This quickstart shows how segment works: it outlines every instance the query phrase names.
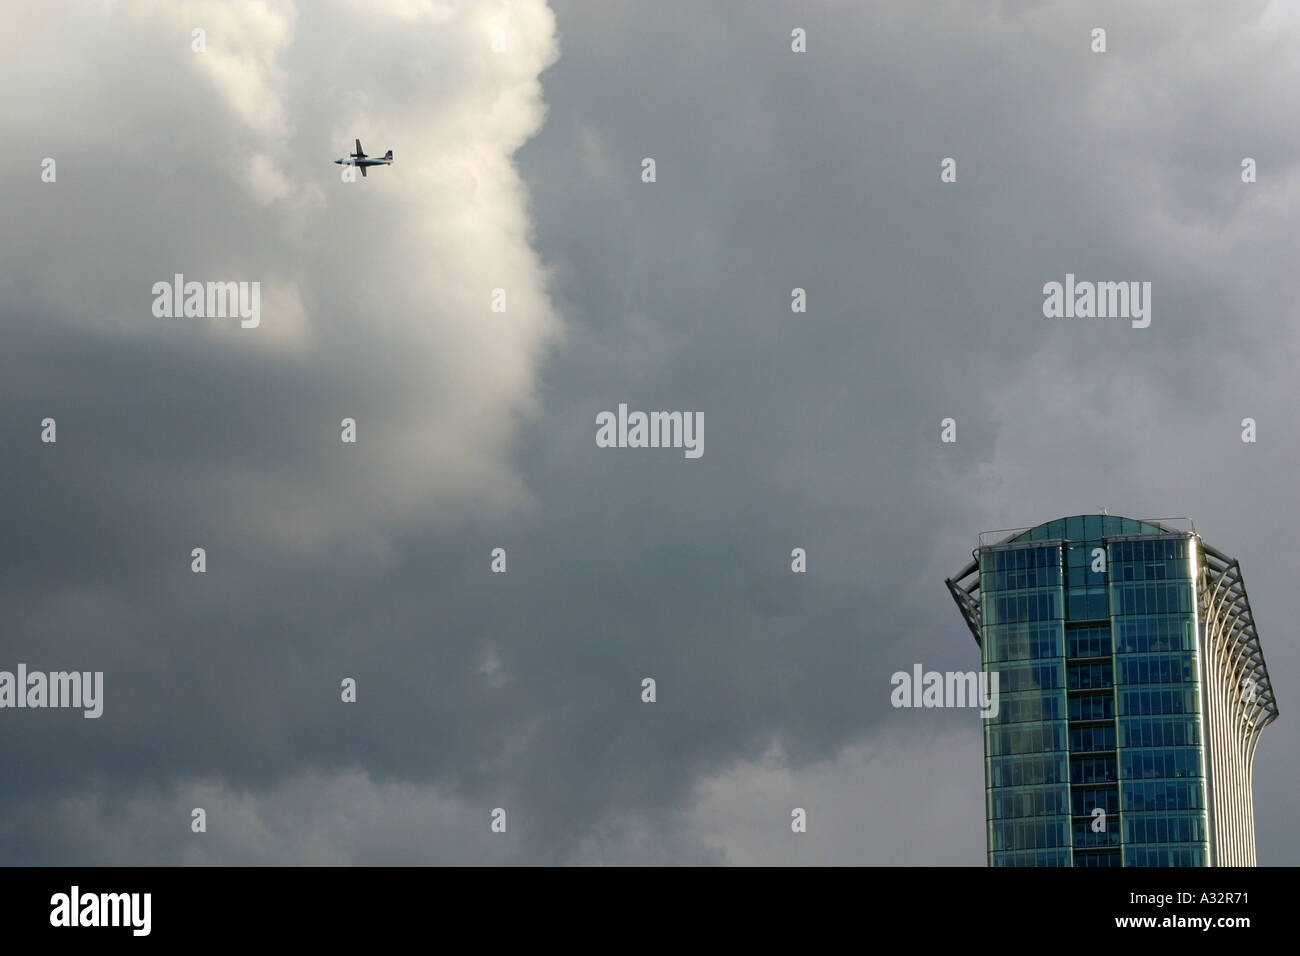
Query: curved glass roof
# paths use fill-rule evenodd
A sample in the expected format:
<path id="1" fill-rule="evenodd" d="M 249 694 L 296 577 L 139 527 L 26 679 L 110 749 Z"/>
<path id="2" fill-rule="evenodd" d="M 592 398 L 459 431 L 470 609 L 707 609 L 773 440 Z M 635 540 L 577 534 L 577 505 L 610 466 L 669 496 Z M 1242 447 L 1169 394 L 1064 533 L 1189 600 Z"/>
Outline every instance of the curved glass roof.
<path id="1" fill-rule="evenodd" d="M 1055 519 L 1025 530 L 1014 532 L 1000 543 L 1008 543 L 1051 539 L 1074 540 L 1090 540 L 1122 535 L 1145 535 L 1182 534 L 1189 533 L 1155 520 L 1140 520 L 1120 516 L 1092 514 Z"/>

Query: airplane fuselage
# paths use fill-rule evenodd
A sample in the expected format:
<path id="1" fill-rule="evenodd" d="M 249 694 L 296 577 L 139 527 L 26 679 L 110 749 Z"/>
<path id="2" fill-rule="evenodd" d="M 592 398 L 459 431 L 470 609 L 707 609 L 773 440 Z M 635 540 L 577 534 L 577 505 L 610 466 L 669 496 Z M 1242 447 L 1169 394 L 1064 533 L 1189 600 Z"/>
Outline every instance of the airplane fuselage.
<path id="1" fill-rule="evenodd" d="M 356 147 L 355 152 L 346 157 L 335 160 L 335 164 L 349 166 L 360 167 L 362 176 L 366 176 L 366 169 L 373 166 L 384 165 L 391 165 L 394 159 L 392 150 L 388 150 L 383 156 L 374 158 L 367 156 L 358 138 L 355 142 Z"/>

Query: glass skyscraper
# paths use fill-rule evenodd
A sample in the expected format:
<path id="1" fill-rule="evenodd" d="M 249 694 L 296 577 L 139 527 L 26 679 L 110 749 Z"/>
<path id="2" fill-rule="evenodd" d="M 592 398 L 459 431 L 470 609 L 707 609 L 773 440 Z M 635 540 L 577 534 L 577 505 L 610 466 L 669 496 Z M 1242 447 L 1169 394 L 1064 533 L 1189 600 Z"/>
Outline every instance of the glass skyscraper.
<path id="1" fill-rule="evenodd" d="M 1024 531 L 984 533 L 971 563 L 946 583 L 981 650 L 982 669 L 998 681 L 999 711 L 984 723 L 988 860 L 990 866 L 1239 866 L 1256 864 L 1251 774 L 1259 733 L 1278 713 L 1238 563 L 1203 542 L 1193 528 L 1107 515 L 1085 515 L 1054 520 Z"/>

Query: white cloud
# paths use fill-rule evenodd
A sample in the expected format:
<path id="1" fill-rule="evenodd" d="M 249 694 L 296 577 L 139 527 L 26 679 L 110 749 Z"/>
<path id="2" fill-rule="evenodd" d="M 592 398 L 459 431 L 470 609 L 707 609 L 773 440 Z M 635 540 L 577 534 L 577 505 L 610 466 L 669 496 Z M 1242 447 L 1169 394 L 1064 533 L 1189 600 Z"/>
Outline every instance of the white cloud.
<path id="1" fill-rule="evenodd" d="M 778 745 L 760 759 L 744 761 L 701 782 L 698 802 L 691 815 L 691 828 L 701 841 L 724 852 L 728 862 L 741 865 L 980 865 L 984 864 L 982 740 L 978 733 L 946 733 L 928 741 L 880 740 L 846 747 L 831 761 L 793 768 Z M 798 835 L 791 830 L 791 811 L 798 806 L 807 812 L 807 831 Z"/>
<path id="2" fill-rule="evenodd" d="M 15 268 L 0 280 L 0 305 L 45 314 L 85 335 L 107 335 L 151 349 L 179 349 L 196 363 L 211 349 L 236 351 L 241 368 L 231 388 L 274 396 L 286 376 L 321 382 L 330 399 L 299 411 L 284 440 L 307 444 L 293 472 L 273 473 L 269 463 L 228 460 L 207 476 L 212 485 L 264 503 L 244 531 L 294 547 L 398 524 L 417 514 L 441 519 L 469 509 L 518 507 L 529 499 L 508 460 L 519 419 L 536 411 L 537 369 L 561 330 L 530 235 L 527 195 L 511 156 L 545 121 L 539 73 L 558 56 L 553 15 L 543 2 L 464 4 L 420 4 L 85 4 L 24 13 L 12 27 L 28 37 L 28 50 L 73 66 L 0 106 L 0 123 L 33 145 L 31 169 L 5 161 L 5 205 L 27 225 L 0 238 L 0 255 Z M 241 330 L 236 320 L 154 318 L 151 286 L 178 273 L 200 281 L 260 281 L 263 290 L 261 327 Z M 345 184 L 334 162 L 358 137 L 373 156 L 393 148 L 397 163 Z M 31 55 L 0 62 L 0 79 L 27 90 Z M 345 415 L 359 420 L 359 443 L 352 449 L 338 442 L 338 424 Z M 41 188 L 38 161 L 45 154 L 57 158 L 59 179 Z M 490 28 L 508 30 L 508 53 L 491 51 Z M 489 311 L 491 289 L 508 291 L 508 313 Z M 206 51 L 191 51 L 191 29 L 206 30 Z M 312 453 L 313 442 L 330 443 L 325 460 Z M 194 480 L 153 472 L 153 481 Z M 39 117 L 59 116 L 55 133 Z"/>

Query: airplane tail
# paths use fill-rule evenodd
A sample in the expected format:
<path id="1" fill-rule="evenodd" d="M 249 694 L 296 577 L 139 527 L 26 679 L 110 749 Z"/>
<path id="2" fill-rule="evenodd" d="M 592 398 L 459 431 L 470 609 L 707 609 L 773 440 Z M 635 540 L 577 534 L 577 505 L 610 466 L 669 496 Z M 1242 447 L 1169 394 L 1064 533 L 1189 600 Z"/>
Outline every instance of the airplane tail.
<path id="1" fill-rule="evenodd" d="M 385 158 L 388 160 L 393 160 L 393 152 L 391 149 L 386 152 Z"/>

